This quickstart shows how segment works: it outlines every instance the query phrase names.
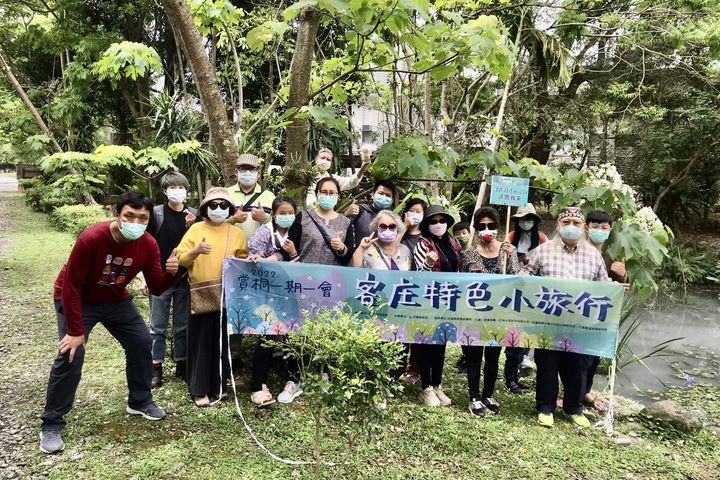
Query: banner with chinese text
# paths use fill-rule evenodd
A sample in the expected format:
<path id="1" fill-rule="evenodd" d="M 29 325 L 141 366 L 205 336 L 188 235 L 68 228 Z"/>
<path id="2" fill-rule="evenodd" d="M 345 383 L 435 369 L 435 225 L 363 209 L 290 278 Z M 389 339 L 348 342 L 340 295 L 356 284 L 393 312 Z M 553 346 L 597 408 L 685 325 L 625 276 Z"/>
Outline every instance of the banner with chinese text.
<path id="1" fill-rule="evenodd" d="M 570 351 L 610 358 L 614 356 L 624 293 L 622 284 L 523 276 L 403 271 L 391 271 L 274 261 L 254 263 L 234 258 L 225 260 L 223 285 L 230 333 L 253 334 L 283 334 L 302 327 L 304 314 L 311 315 L 320 308 L 342 306 L 365 315 L 372 313 L 383 325 L 385 339 L 411 343 L 455 343 L 463 345 L 495 345 Z"/>

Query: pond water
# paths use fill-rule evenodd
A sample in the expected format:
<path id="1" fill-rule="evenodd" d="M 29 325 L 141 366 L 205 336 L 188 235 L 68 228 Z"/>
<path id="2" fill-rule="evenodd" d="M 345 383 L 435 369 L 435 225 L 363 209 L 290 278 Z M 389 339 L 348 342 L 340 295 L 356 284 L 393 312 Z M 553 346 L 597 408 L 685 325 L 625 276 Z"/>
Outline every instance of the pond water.
<path id="1" fill-rule="evenodd" d="M 668 301 L 654 309 L 643 309 L 640 313 L 642 324 L 630 341 L 630 350 L 639 356 L 646 352 L 652 351 L 654 346 L 662 342 L 673 338 L 682 337 L 682 339 L 672 343 L 663 354 L 623 368 L 618 377 L 616 387 L 619 394 L 636 400 L 642 403 L 651 402 L 655 392 L 661 392 L 671 386 L 683 386 L 694 383 L 707 383 L 720 387 L 720 303 L 717 290 L 695 290 L 689 293 L 685 303 L 672 303 Z"/>

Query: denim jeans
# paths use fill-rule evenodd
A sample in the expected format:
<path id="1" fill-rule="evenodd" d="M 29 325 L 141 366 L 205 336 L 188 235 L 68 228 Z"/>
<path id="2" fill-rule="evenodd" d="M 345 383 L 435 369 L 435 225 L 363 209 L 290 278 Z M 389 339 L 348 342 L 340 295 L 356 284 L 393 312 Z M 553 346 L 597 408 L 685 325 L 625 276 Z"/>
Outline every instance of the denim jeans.
<path id="1" fill-rule="evenodd" d="M 504 369 L 504 376 L 506 384 L 510 382 L 519 382 L 519 375 L 518 371 L 523 359 L 526 354 L 527 356 L 530 350 L 531 349 L 519 347 L 506 347 L 505 352 L 506 359 Z"/>
<path id="2" fill-rule="evenodd" d="M 165 357 L 167 333 L 170 316 L 170 309 L 172 303 L 173 345 L 173 355 L 175 361 L 186 360 L 187 339 L 186 334 L 187 326 L 190 315 L 190 296 L 188 279 L 184 278 L 179 280 L 162 294 L 158 296 L 150 296 L 150 310 L 151 314 L 150 325 L 150 332 L 152 339 L 152 362 L 163 362 Z"/>
<path id="3" fill-rule="evenodd" d="M 127 404 L 132 408 L 137 409 L 143 408 L 153 402 L 150 388 L 152 373 L 151 350 L 151 341 L 147 326 L 132 302 L 132 296 L 122 301 L 103 304 L 82 304 L 82 315 L 86 340 L 95 325 L 99 323 L 117 340 L 125 351 L 126 363 L 126 374 L 129 393 Z M 46 404 L 41 417 L 43 431 L 60 431 L 67 425 L 63 417 L 71 410 L 81 376 L 84 360 L 85 350 L 83 346 L 76 351 L 73 361 L 69 363 L 69 350 L 63 354 L 58 353 L 52 365 L 47 390 Z M 55 305 L 59 340 L 66 335 L 66 324 L 61 301 L 55 301 Z"/>

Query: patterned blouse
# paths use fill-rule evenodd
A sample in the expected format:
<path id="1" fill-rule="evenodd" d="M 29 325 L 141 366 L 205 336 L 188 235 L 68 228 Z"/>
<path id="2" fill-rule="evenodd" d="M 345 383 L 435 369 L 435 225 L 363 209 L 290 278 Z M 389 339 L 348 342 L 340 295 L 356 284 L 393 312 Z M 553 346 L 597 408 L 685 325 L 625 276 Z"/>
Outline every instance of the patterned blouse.
<path id="1" fill-rule="evenodd" d="M 407 246 L 402 243 L 398 245 L 395 255 L 391 255 L 380 247 L 374 244 L 364 252 L 362 267 L 381 270 L 396 270 L 407 271 L 411 269 L 412 259 L 412 255 Z"/>
<path id="2" fill-rule="evenodd" d="M 323 228 L 330 239 L 338 237 L 344 242 L 351 220 L 344 215 L 340 214 L 334 219 L 327 222 L 313 210 L 306 210 L 299 215 L 289 232 L 290 239 L 294 242 L 300 258 L 300 262 L 333 265 L 345 265 L 351 253 L 346 247 L 344 254 L 346 258 L 344 262 L 338 259 L 326 242 L 318 227 Z"/>
<path id="3" fill-rule="evenodd" d="M 281 252 L 283 243 L 287 237 L 287 231 L 285 237 L 281 236 L 273 227 L 272 223 L 268 223 L 258 228 L 255 233 L 248 242 L 250 254 L 261 256 L 263 258 L 267 258 L 274 255 L 279 260 L 284 260 Z"/>
<path id="4" fill-rule="evenodd" d="M 463 257 L 462 268 L 462 272 L 470 272 L 490 274 L 502 274 L 503 264 L 506 257 L 501 249 L 497 257 L 492 258 L 488 258 L 481 255 L 476 248 L 472 248 L 464 253 Z M 506 274 L 510 275 L 517 274 L 521 269 L 517 254 L 517 249 L 513 247 L 512 252 L 509 257 L 509 261 Z"/>

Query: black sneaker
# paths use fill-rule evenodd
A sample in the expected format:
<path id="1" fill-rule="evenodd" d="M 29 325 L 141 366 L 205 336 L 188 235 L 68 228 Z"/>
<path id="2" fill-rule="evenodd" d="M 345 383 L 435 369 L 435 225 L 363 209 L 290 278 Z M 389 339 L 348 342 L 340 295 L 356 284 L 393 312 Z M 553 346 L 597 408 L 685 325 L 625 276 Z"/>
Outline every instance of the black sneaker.
<path id="1" fill-rule="evenodd" d="M 151 389 L 159 388 L 162 384 L 163 375 L 162 362 L 157 364 L 153 364 L 152 376 L 151 383 Z"/>
<path id="2" fill-rule="evenodd" d="M 499 413 L 500 409 L 500 405 L 496 400 L 491 397 L 487 397 L 489 398 L 484 398 L 481 400 L 483 404 L 487 407 L 487 409 L 494 413 Z"/>
<path id="3" fill-rule="evenodd" d="M 154 403 L 151 403 L 146 406 L 142 408 L 134 409 L 129 406 L 125 407 L 128 414 L 135 415 L 140 415 L 144 418 L 153 421 L 162 420 L 166 415 L 165 411 L 159 407 Z"/>
<path id="4" fill-rule="evenodd" d="M 468 405 L 468 409 L 472 416 L 477 418 L 481 418 L 486 415 L 487 409 L 485 405 L 480 401 L 475 398 L 471 398 L 471 399 Z"/>
<path id="5" fill-rule="evenodd" d="M 519 382 L 514 381 L 510 381 L 506 383 L 507 390 L 508 389 L 511 394 L 522 394 L 523 390 L 521 384 L 520 386 Z"/>
<path id="6" fill-rule="evenodd" d="M 182 380 L 186 380 L 187 379 L 187 375 L 186 371 L 187 369 L 187 365 L 185 360 L 178 360 L 176 363 L 175 376 L 180 379 Z"/>

